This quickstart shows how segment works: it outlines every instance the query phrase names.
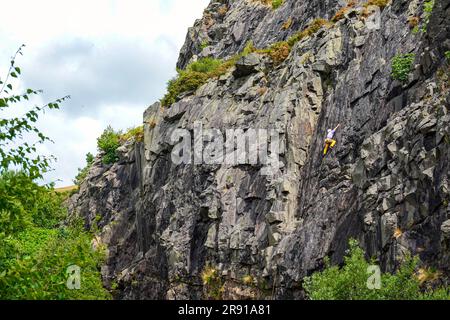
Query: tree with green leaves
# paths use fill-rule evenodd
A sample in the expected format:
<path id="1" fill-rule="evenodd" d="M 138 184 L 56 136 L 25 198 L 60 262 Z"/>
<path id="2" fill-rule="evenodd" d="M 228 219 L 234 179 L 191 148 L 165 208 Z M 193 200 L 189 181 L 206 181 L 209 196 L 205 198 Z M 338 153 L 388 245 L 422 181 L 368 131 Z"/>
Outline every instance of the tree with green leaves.
<path id="1" fill-rule="evenodd" d="M 123 133 L 119 131 L 115 131 L 111 126 L 108 126 L 97 140 L 97 146 L 99 151 L 104 153 L 102 159 L 103 163 L 107 165 L 115 163 L 118 159 L 117 149 L 120 147 L 120 137 Z"/>
<path id="2" fill-rule="evenodd" d="M 18 79 L 21 74 L 21 69 L 16 64 L 17 55 L 22 55 L 23 44 L 11 59 L 8 72 L 4 80 L 0 78 L 0 173 L 13 169 L 19 169 L 25 174 L 34 179 L 41 178 L 44 173 L 48 170 L 52 157 L 48 157 L 39 155 L 35 155 L 37 145 L 42 144 L 50 140 L 36 125 L 40 115 L 47 110 L 59 109 L 61 103 L 70 97 L 66 96 L 41 106 L 28 107 L 23 115 L 8 117 L 3 117 L 2 112 L 14 108 L 16 104 L 23 102 L 29 101 L 31 97 L 42 93 L 42 90 L 27 89 L 23 92 L 16 94 L 13 87 L 13 80 Z M 24 134 L 31 134 L 36 138 L 36 142 L 27 142 L 24 138 Z"/>
<path id="3" fill-rule="evenodd" d="M 42 223 L 49 223 L 53 225 L 57 222 L 52 217 L 62 218 L 62 211 L 54 196 L 50 194 L 50 188 L 38 186 L 34 181 L 42 176 L 49 168 L 51 157 L 36 155 L 37 145 L 51 141 L 36 125 L 40 115 L 47 110 L 59 109 L 59 104 L 70 97 L 67 96 L 41 106 L 36 106 L 22 109 L 18 107 L 19 103 L 28 102 L 32 96 L 40 94 L 41 90 L 28 89 L 18 95 L 13 92 L 13 80 L 18 79 L 21 74 L 21 70 L 16 64 L 17 57 L 22 54 L 23 44 L 11 59 L 8 72 L 4 81 L 0 79 L 0 236 L 11 234 L 24 229 L 38 220 Z M 25 110 L 23 115 L 17 115 L 18 111 L 8 118 L 8 110 Z M 34 143 L 27 142 L 33 138 L 37 139 Z M 12 170 L 19 170 L 13 173 Z"/>
<path id="4" fill-rule="evenodd" d="M 109 292 L 103 288 L 100 271 L 100 267 L 105 259 L 105 253 L 101 246 L 95 250 L 92 246 L 93 233 L 84 229 L 82 220 L 67 219 L 67 210 L 63 204 L 66 195 L 55 192 L 52 185 L 39 186 L 36 182 L 48 170 L 51 158 L 36 155 L 37 145 L 51 141 L 36 125 L 40 115 L 46 110 L 59 109 L 59 104 L 70 97 L 68 96 L 44 105 L 26 108 L 23 116 L 17 116 L 18 103 L 30 102 L 31 97 L 43 92 L 29 89 L 20 94 L 13 93 L 13 81 L 21 75 L 21 69 L 15 65 L 17 56 L 22 54 L 22 45 L 12 59 L 8 73 L 4 81 L 0 79 L 0 242 L 0 299 L 111 299 Z M 75 264 L 83 273 L 80 290 L 71 290 L 67 286 L 67 267 Z M 88 153 L 87 160 L 88 164 L 93 161 L 93 156 Z M 34 137 L 38 140 L 33 143 L 26 142 Z M 12 114 L 12 110 L 16 111 L 11 118 L 5 114 Z"/>

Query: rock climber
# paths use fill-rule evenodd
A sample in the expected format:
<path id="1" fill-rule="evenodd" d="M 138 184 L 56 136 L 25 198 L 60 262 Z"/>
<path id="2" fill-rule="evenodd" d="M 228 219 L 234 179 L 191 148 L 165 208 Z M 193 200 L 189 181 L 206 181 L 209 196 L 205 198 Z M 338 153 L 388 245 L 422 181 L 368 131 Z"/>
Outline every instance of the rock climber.
<path id="1" fill-rule="evenodd" d="M 327 136 L 325 140 L 325 144 L 324 153 L 322 154 L 326 155 L 328 151 L 329 148 L 333 148 L 335 146 L 336 142 L 337 141 L 333 139 L 336 131 L 340 126 L 340 124 L 339 124 L 333 129 L 328 129 L 327 132 Z"/>

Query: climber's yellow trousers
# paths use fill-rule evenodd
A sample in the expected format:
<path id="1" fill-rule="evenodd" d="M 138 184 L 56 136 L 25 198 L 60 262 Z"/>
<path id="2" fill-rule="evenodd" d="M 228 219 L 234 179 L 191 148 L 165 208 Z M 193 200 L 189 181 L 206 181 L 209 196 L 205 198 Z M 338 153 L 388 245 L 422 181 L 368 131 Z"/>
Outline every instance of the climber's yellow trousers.
<path id="1" fill-rule="evenodd" d="M 327 138 L 325 141 L 324 155 L 328 154 L 327 153 L 329 148 L 333 148 L 335 146 L 336 142 L 336 140 L 331 139 Z"/>

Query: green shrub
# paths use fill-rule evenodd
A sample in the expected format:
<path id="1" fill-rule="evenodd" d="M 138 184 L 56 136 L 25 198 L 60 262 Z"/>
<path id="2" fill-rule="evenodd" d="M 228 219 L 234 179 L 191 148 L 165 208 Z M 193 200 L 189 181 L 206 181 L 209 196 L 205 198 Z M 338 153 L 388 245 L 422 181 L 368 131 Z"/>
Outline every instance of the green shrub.
<path id="1" fill-rule="evenodd" d="M 117 132 L 110 126 L 108 126 L 97 140 L 97 146 L 99 151 L 104 153 L 102 160 L 104 164 L 111 164 L 115 163 L 118 159 L 117 150 L 120 145 L 120 140 L 121 132 Z"/>
<path id="2" fill-rule="evenodd" d="M 51 230 L 31 228 L 18 235 L 15 239 L 7 239 L 9 252 L 3 254 L 7 261 L 0 272 L 0 299 L 59 299 L 109 299 L 110 295 L 102 286 L 100 271 L 100 266 L 105 256 L 102 250 L 93 250 L 91 243 L 92 235 L 84 231 L 80 223 L 76 225 L 59 230 Z M 71 290 L 66 287 L 67 278 L 66 271 L 70 265 L 78 265 L 81 269 L 81 286 L 79 290 Z M 0 251 L 5 251 L 3 246 Z"/>
<path id="3" fill-rule="evenodd" d="M 81 222 L 71 227 L 57 228 L 66 217 L 66 210 L 62 204 L 65 195 L 56 193 L 52 187 L 37 185 L 26 173 L 6 172 L 0 175 L 0 299 L 84 299 L 109 298 L 108 293 L 103 289 L 99 269 L 104 256 L 101 251 L 93 251 L 91 244 L 92 237 L 90 233 L 83 231 Z M 66 280 L 66 270 L 69 265 L 79 265 L 82 269 L 82 290 L 70 290 L 65 286 Z"/>
<path id="4" fill-rule="evenodd" d="M 426 32 L 426 29 L 430 19 L 434 6 L 434 0 L 429 0 L 424 2 L 424 22 L 422 28 L 421 27 L 422 32 Z"/>
<path id="5" fill-rule="evenodd" d="M 67 212 L 62 203 L 65 195 L 55 192 L 51 186 L 38 186 L 26 173 L 6 172 L 0 175 L 0 299 L 82 299 L 109 298 L 108 294 L 102 287 L 99 267 L 104 255 L 101 251 L 93 251 L 91 246 L 92 234 L 83 231 L 81 221 L 70 227 L 58 227 L 66 217 Z M 65 285 L 66 275 L 66 268 L 70 265 L 79 265 L 82 269 L 82 290 L 68 290 Z"/>
<path id="6" fill-rule="evenodd" d="M 408 80 L 408 76 L 412 69 L 412 65 L 414 61 L 415 57 L 415 54 L 411 53 L 412 54 L 400 54 L 395 56 L 392 60 L 391 67 L 392 71 L 391 74 L 392 78 L 398 80 L 402 82 L 406 82 Z"/>
<path id="7" fill-rule="evenodd" d="M 18 173 L 9 171 L 0 175 L 0 233 L 7 235 L 21 231 L 32 225 L 40 227 L 53 227 L 61 221 L 66 215 L 66 210 L 62 207 L 63 195 L 56 194 L 51 187 L 38 185 L 29 177 L 23 173 Z"/>
<path id="8" fill-rule="evenodd" d="M 86 166 L 83 168 L 78 168 L 78 173 L 74 180 L 72 181 L 76 184 L 74 185 L 80 186 L 81 184 L 86 178 L 88 174 L 93 162 L 94 162 L 95 158 L 92 153 L 87 153 L 86 156 Z"/>
<path id="9" fill-rule="evenodd" d="M 168 91 L 161 101 L 162 106 L 169 106 L 177 101 L 177 98 L 180 94 L 197 90 L 200 86 L 206 83 L 211 78 L 219 76 L 225 73 L 233 65 L 229 62 L 232 60 L 224 61 L 207 57 L 191 63 L 187 66 L 186 70 L 178 70 L 178 75 L 173 79 L 169 81 L 167 91 Z"/>
<path id="10" fill-rule="evenodd" d="M 20 231 L 31 225 L 31 217 L 24 209 L 21 203 L 8 195 L 5 197 L 0 190 L 0 206 L 5 208 L 0 209 L 0 237 L 6 235 L 12 234 Z"/>
<path id="11" fill-rule="evenodd" d="M 394 274 L 387 273 L 381 274 L 381 285 L 380 289 L 368 289 L 367 282 L 369 276 L 368 267 L 374 264 L 374 261 L 366 262 L 364 251 L 358 246 L 358 242 L 354 240 L 349 240 L 349 251 L 344 260 L 344 264 L 342 268 L 330 265 L 329 260 L 326 261 L 326 267 L 323 271 L 314 273 L 312 276 L 306 278 L 303 286 L 311 300 L 392 300 L 407 299 L 411 300 L 424 299 L 450 299 L 450 292 L 445 288 L 438 288 L 434 290 L 421 288 L 421 285 L 416 273 L 418 262 L 417 258 L 408 258 L 400 267 L 398 271 Z"/>
<path id="12" fill-rule="evenodd" d="M 57 229 L 53 229 L 41 228 L 32 226 L 12 236 L 4 237 L 2 243 L 2 249 L 0 249 L 0 270 L 9 270 L 16 262 L 16 260 L 27 260 L 39 249 L 43 247 L 49 240 L 54 238 L 58 233 Z"/>
<path id="13" fill-rule="evenodd" d="M 193 72 L 179 71 L 177 77 L 170 80 L 168 84 L 167 92 L 161 101 L 161 106 L 169 106 L 176 102 L 179 95 L 186 92 L 194 91 L 206 82 L 208 78 L 206 74 L 197 72 Z"/>
<path id="14" fill-rule="evenodd" d="M 32 214 L 33 224 L 38 227 L 49 228 L 53 228 L 62 222 L 67 215 L 67 209 L 63 206 L 63 202 L 68 197 L 62 193 L 56 193 L 53 188 L 49 189 L 50 188 L 38 186 L 36 190 L 36 196 L 34 205 L 34 209 L 26 209 L 33 213 Z"/>
<path id="15" fill-rule="evenodd" d="M 209 73 L 215 70 L 223 63 L 222 60 L 212 58 L 208 57 L 205 57 L 189 64 L 186 69 L 189 73 L 190 72 Z"/>

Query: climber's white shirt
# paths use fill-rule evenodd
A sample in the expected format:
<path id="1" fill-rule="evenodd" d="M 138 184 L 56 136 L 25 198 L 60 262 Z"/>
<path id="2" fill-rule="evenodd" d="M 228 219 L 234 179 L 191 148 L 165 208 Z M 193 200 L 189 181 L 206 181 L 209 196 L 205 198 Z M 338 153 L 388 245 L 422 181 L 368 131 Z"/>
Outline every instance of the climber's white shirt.
<path id="1" fill-rule="evenodd" d="M 335 132 L 335 130 L 329 129 L 328 130 L 327 138 L 329 139 L 333 139 Z"/>

